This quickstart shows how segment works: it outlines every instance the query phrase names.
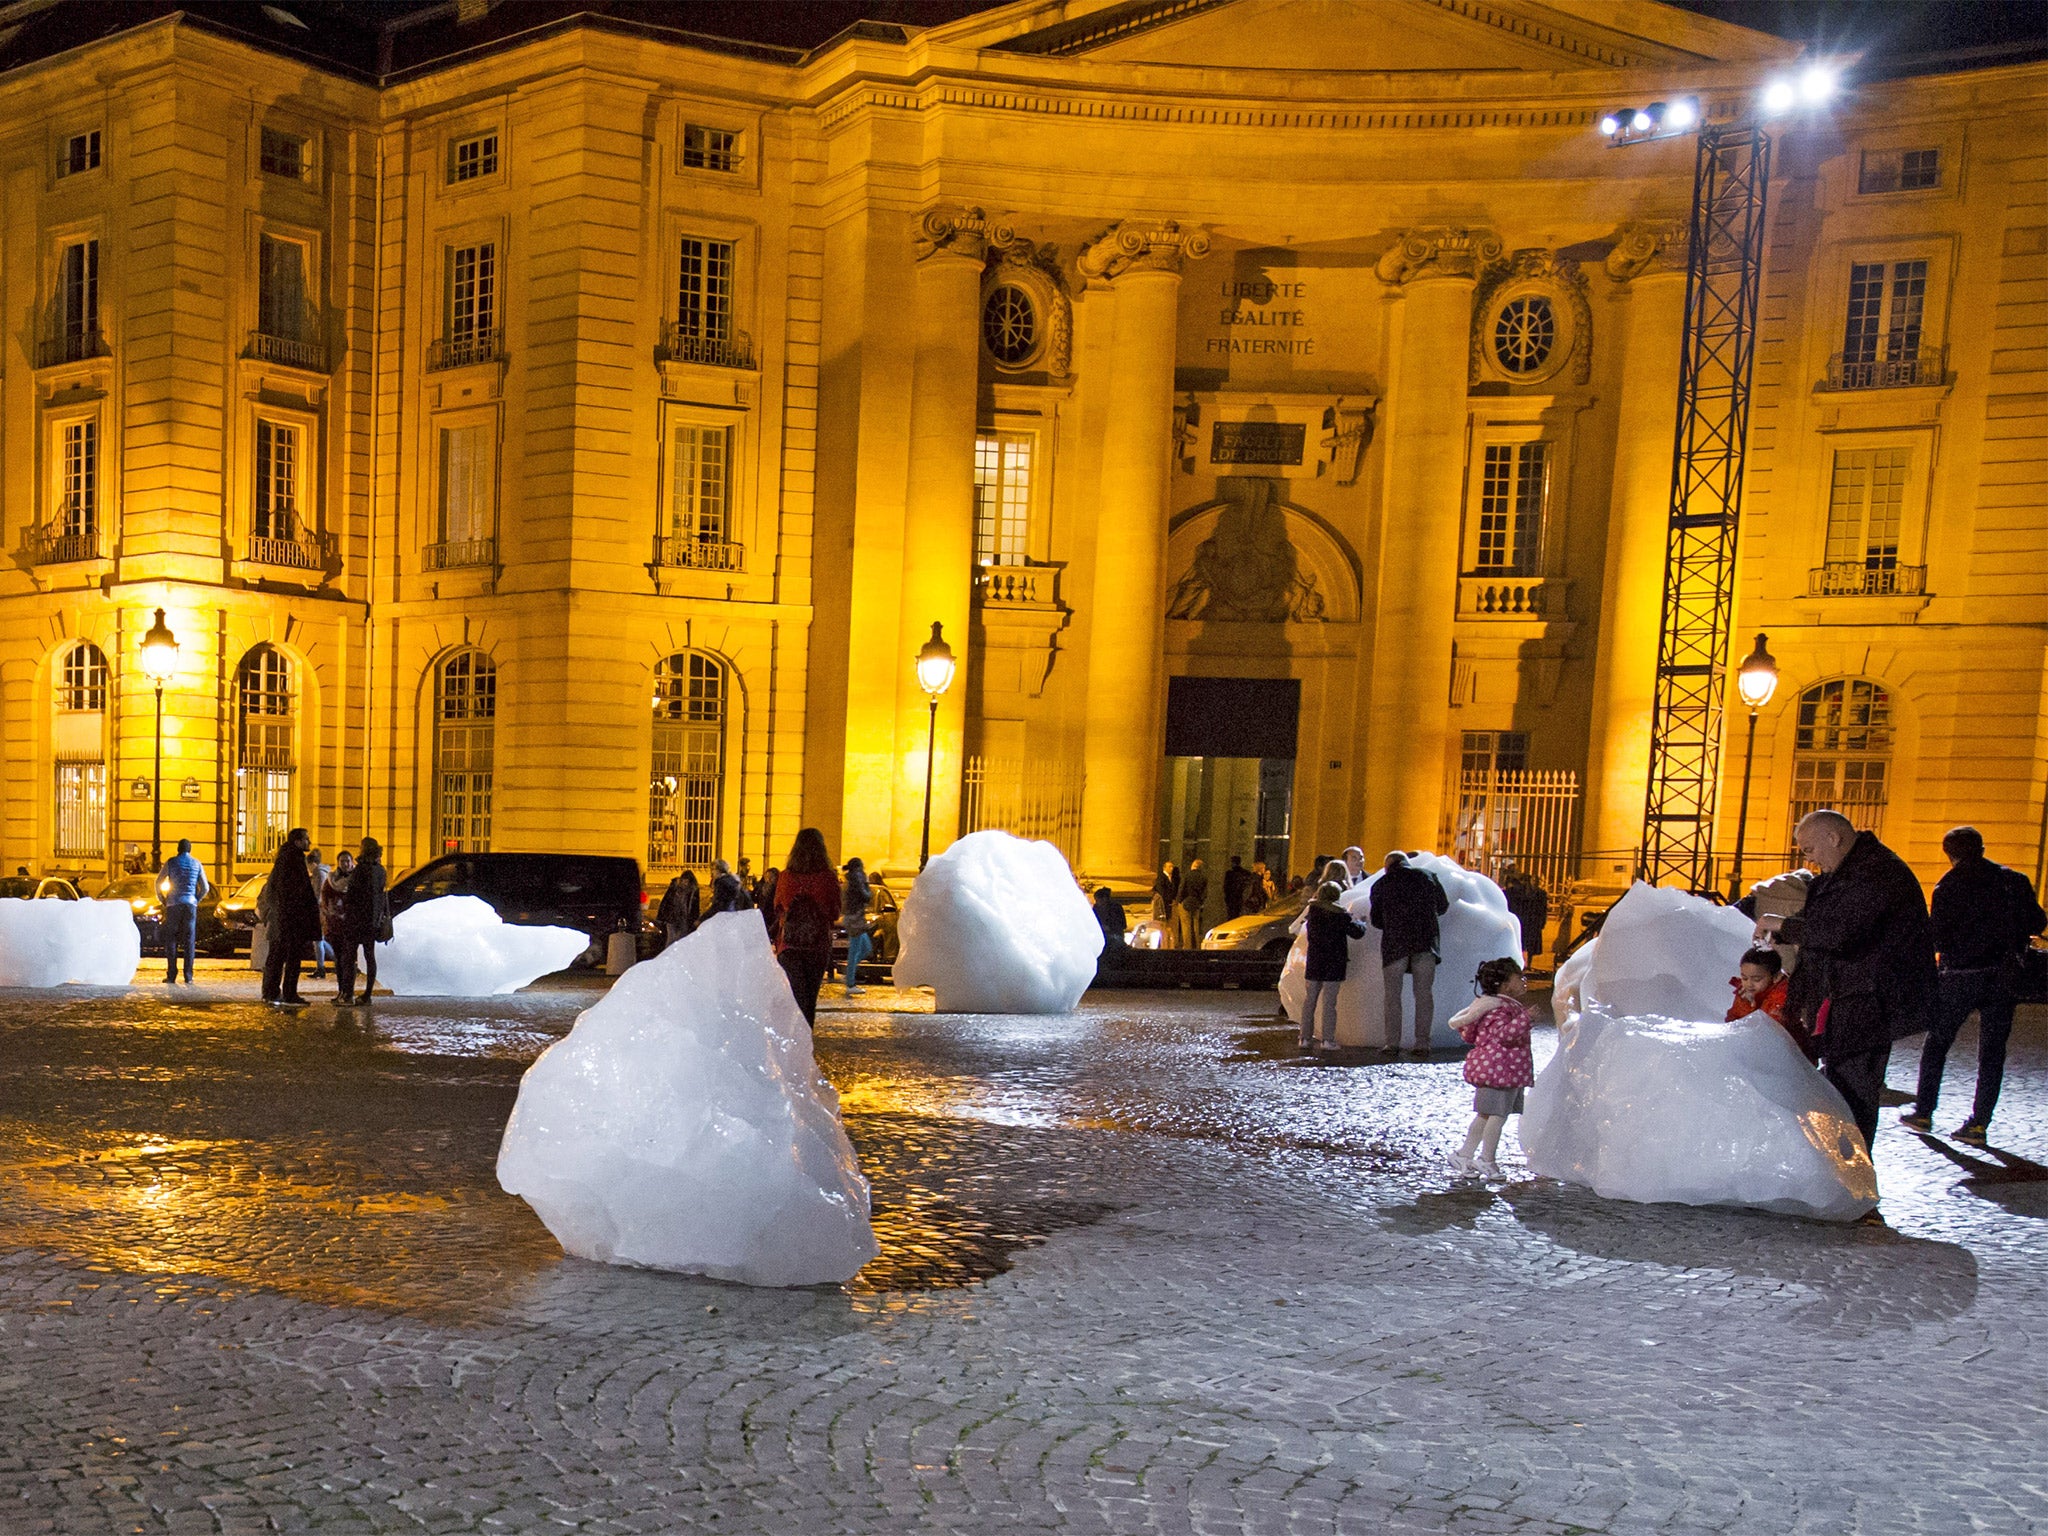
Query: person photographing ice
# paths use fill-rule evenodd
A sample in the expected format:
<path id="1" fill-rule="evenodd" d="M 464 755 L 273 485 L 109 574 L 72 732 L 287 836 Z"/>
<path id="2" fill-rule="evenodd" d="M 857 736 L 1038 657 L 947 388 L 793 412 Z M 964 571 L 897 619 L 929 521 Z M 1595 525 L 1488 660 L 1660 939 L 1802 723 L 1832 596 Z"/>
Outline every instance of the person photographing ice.
<path id="1" fill-rule="evenodd" d="M 1449 900 L 1439 881 L 1425 870 L 1410 865 L 1405 854 L 1397 851 L 1387 854 L 1383 874 L 1373 886 L 1369 901 L 1369 921 L 1381 931 L 1382 972 L 1385 998 L 1384 1024 L 1386 1050 L 1401 1049 L 1402 976 L 1411 977 L 1414 1003 L 1416 1053 L 1428 1053 L 1433 1022 L 1433 981 L 1440 954 L 1440 917 L 1449 909 Z"/>
<path id="2" fill-rule="evenodd" d="M 1535 1084 L 1529 1013 L 1521 1001 L 1527 986 L 1519 963 L 1502 957 L 1482 963 L 1474 978 L 1479 997 L 1453 1017 L 1450 1024 L 1470 1044 L 1462 1075 L 1474 1089 L 1473 1114 L 1463 1146 L 1449 1158 L 1459 1173 L 1500 1177 L 1496 1151 L 1508 1115 L 1523 1113 L 1526 1089 Z"/>

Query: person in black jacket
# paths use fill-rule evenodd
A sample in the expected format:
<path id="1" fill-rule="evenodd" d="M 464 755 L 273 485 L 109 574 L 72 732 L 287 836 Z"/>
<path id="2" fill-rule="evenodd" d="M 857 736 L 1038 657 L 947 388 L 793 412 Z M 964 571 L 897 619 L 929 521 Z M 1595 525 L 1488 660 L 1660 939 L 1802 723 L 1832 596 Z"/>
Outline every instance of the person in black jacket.
<path id="1" fill-rule="evenodd" d="M 268 944 L 262 983 L 262 999 L 276 1006 L 295 1007 L 306 1006 L 299 994 L 300 969 L 305 952 L 320 936 L 319 898 L 308 870 L 307 854 L 312 842 L 305 828 L 292 829 L 276 854 L 261 900 L 267 908 Z"/>
<path id="2" fill-rule="evenodd" d="M 1779 927 L 1785 941 L 1802 947 L 1792 984 L 1791 1009 L 1818 1044 L 1826 1076 L 1846 1101 L 1868 1146 L 1874 1141 L 1887 1064 L 1893 1042 L 1928 1029 L 1936 992 L 1933 938 L 1925 898 L 1910 867 L 1868 831 L 1859 832 L 1838 812 L 1822 809 L 1804 817 L 1795 832 L 1800 849 L 1821 872 L 1812 882 L 1804 909 Z"/>
<path id="3" fill-rule="evenodd" d="M 1252 873 L 1243 867 L 1241 856 L 1233 854 L 1230 858 L 1229 866 L 1222 876 L 1222 885 L 1226 919 L 1233 919 L 1243 915 L 1245 908 L 1245 892 L 1252 880 Z"/>
<path id="4" fill-rule="evenodd" d="M 1406 855 L 1393 851 L 1386 856 L 1383 873 L 1373 885 L 1369 905 L 1371 923 L 1380 930 L 1385 1008 L 1384 1021 L 1386 1049 L 1401 1049 L 1402 975 L 1413 978 L 1416 1053 L 1428 1053 L 1433 1025 L 1433 980 L 1439 957 L 1440 931 L 1438 918 L 1448 909 L 1448 897 L 1433 875 L 1408 863 Z"/>
<path id="5" fill-rule="evenodd" d="M 1931 924 L 1939 958 L 1938 1001 L 1922 1052 L 1915 1105 L 1901 1116 L 1901 1124 L 1918 1132 L 1931 1132 L 1947 1055 L 1963 1024 L 1974 1010 L 1978 1015 L 1978 1075 L 1971 1117 L 1955 1132 L 1955 1140 L 1983 1146 L 2000 1093 L 2019 980 L 2019 956 L 2048 922 L 2031 882 L 2023 874 L 1987 860 L 1981 833 L 1964 825 L 1945 834 L 1942 846 L 1952 866 L 1936 886 L 1931 905 Z"/>
<path id="6" fill-rule="evenodd" d="M 381 845 L 374 837 L 365 837 L 360 844 L 360 855 L 342 902 L 342 916 L 336 959 L 338 989 L 337 1002 L 343 1006 L 369 1006 L 377 982 L 376 944 L 391 938 L 391 919 L 386 870 L 381 862 Z M 355 991 L 358 952 L 363 956 L 363 988 L 358 996 Z"/>
<path id="7" fill-rule="evenodd" d="M 1332 881 L 1323 883 L 1306 910 L 1306 995 L 1301 1016 L 1299 1048 L 1305 1053 L 1315 1047 L 1316 1027 L 1320 1005 L 1321 1037 L 1320 1048 L 1324 1053 L 1336 1051 L 1336 1018 L 1339 989 L 1348 971 L 1349 940 L 1365 938 L 1367 930 L 1338 903 L 1344 887 Z"/>
<path id="8" fill-rule="evenodd" d="M 711 885 L 711 897 L 707 917 L 747 909 L 751 904 L 744 887 L 727 862 L 721 859 L 714 862 L 714 875 Z"/>

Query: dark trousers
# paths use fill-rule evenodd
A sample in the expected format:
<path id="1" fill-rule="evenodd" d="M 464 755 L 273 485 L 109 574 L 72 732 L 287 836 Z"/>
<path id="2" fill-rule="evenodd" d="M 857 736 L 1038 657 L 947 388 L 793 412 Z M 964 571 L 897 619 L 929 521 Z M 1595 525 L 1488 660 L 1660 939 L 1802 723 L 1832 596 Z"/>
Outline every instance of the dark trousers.
<path id="1" fill-rule="evenodd" d="M 361 974 L 363 978 L 362 998 L 368 999 L 375 989 L 377 978 L 375 939 L 360 939 L 343 933 L 335 939 L 335 959 L 338 995 L 344 1001 L 353 999 L 358 971 L 357 960 L 360 951 L 363 962 Z"/>
<path id="2" fill-rule="evenodd" d="M 1891 1047 L 1887 1045 L 1872 1050 L 1825 1057 L 1824 1074 L 1844 1098 L 1868 1148 L 1872 1148 L 1879 1121 L 1880 1097 L 1884 1085 Z"/>
<path id="3" fill-rule="evenodd" d="M 185 983 L 192 984 L 196 939 L 197 910 L 193 903 L 174 903 L 163 906 L 160 927 L 164 943 L 167 969 L 166 983 L 177 981 L 179 958 L 182 952 Z"/>
<path id="4" fill-rule="evenodd" d="M 807 1024 L 814 1024 L 818 995 L 829 957 L 792 948 L 783 950 L 779 958 L 798 1006 Z"/>
<path id="5" fill-rule="evenodd" d="M 1971 1123 L 1989 1125 L 2000 1094 L 2015 1006 L 2014 993 L 1999 968 L 1943 971 L 1939 978 L 1939 1002 L 1922 1051 L 1916 1097 L 1916 1113 L 1931 1117 L 1936 1110 L 1947 1055 L 1972 1011 L 1978 1013 L 1978 1076 Z"/>
<path id="6" fill-rule="evenodd" d="M 311 936 L 303 930 L 278 925 L 267 951 L 263 975 L 262 996 L 265 1001 L 299 1001 L 299 982 L 304 952 Z"/>

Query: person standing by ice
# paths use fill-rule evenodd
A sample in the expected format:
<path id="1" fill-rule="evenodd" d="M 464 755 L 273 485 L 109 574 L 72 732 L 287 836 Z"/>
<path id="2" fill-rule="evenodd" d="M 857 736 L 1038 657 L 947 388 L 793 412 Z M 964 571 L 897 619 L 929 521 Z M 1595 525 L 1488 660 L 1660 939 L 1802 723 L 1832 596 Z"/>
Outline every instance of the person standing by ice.
<path id="1" fill-rule="evenodd" d="M 1353 846 L 1345 849 L 1341 857 L 1345 872 L 1344 886 L 1347 890 L 1356 886 L 1365 878 L 1363 870 L 1365 856 L 1361 847 Z"/>
<path id="2" fill-rule="evenodd" d="M 377 983 L 377 942 L 390 939 L 392 931 L 385 869 L 381 862 L 381 845 L 374 837 L 365 837 L 360 844 L 360 854 L 350 875 L 341 910 L 340 941 L 337 946 L 337 1002 L 343 1006 L 369 1006 Z M 363 957 L 363 984 L 359 995 L 355 989 L 358 953 Z"/>
<path id="3" fill-rule="evenodd" d="M 162 923 L 167 968 L 166 985 L 177 983 L 179 959 L 182 953 L 185 984 L 192 985 L 196 945 L 197 907 L 210 890 L 203 866 L 193 853 L 189 838 L 180 840 L 175 855 L 164 863 L 160 875 Z"/>
<path id="4" fill-rule="evenodd" d="M 699 920 L 699 887 L 694 871 L 684 869 L 671 881 L 657 910 L 657 921 L 663 930 L 665 946 L 675 944 L 695 930 Z"/>
<path id="5" fill-rule="evenodd" d="M 327 945 L 333 956 L 338 982 L 340 974 L 340 952 L 343 941 L 343 907 L 346 891 L 354 866 L 354 855 L 344 848 L 338 854 L 335 863 L 319 886 L 322 931 Z"/>
<path id="6" fill-rule="evenodd" d="M 1928 1028 L 1936 1003 L 1934 944 L 1926 902 L 1911 868 L 1871 832 L 1858 830 L 1839 812 L 1819 809 L 1802 818 L 1795 833 L 1801 851 L 1821 872 L 1812 882 L 1803 911 L 1781 925 L 1778 935 L 1801 950 L 1790 996 L 1801 1024 L 1817 1041 L 1826 1076 L 1847 1103 L 1868 1148 L 1873 1145 L 1891 1045 Z"/>
<path id="7" fill-rule="evenodd" d="M 1180 875 L 1176 865 L 1169 861 L 1162 864 L 1160 872 L 1155 878 L 1152 892 L 1151 919 L 1159 936 L 1157 948 L 1176 947 L 1177 925 L 1175 915 L 1180 889 Z"/>
<path id="8" fill-rule="evenodd" d="M 1736 994 L 1724 1019 L 1730 1022 L 1760 1013 L 1784 1029 L 1811 1059 L 1813 1053 L 1811 1041 L 1801 1037 L 1791 1013 L 1788 1000 L 1790 979 L 1776 950 L 1768 946 L 1757 946 L 1744 953 L 1738 967 L 1738 975 L 1730 980 Z"/>
<path id="9" fill-rule="evenodd" d="M 1097 923 L 1103 934 L 1105 955 L 1126 950 L 1127 917 L 1121 903 L 1116 900 L 1113 890 L 1105 885 L 1096 888 L 1093 898 L 1093 910 Z"/>
<path id="10" fill-rule="evenodd" d="M 1338 903 L 1345 887 L 1333 879 L 1321 885 L 1314 900 L 1305 909 L 1307 939 L 1305 965 L 1306 998 L 1302 1008 L 1299 1047 L 1303 1053 L 1318 1048 L 1315 1033 L 1320 1009 L 1321 1052 L 1336 1052 L 1337 1007 L 1339 991 L 1348 971 L 1349 941 L 1366 937 L 1366 928 Z"/>
<path id="11" fill-rule="evenodd" d="M 268 903 L 269 945 L 265 961 L 262 988 L 263 1000 L 277 1007 L 305 1007 L 298 990 L 304 951 L 319 939 L 319 904 L 306 861 L 311 839 L 305 828 L 294 828 L 279 848 L 262 897 Z"/>
<path id="12" fill-rule="evenodd" d="M 845 878 L 841 909 L 841 925 L 847 937 L 847 956 L 845 978 L 847 996 L 860 996 L 863 990 L 859 983 L 860 966 L 873 951 L 868 914 L 872 893 L 862 858 L 856 857 L 848 861 L 844 870 Z"/>
<path id="13" fill-rule="evenodd" d="M 1521 1000 L 1527 987 L 1520 965 L 1504 957 L 1482 963 L 1474 980 L 1480 996 L 1451 1019 L 1451 1024 L 1471 1046 L 1464 1065 L 1464 1079 L 1474 1087 L 1474 1113 L 1462 1148 L 1451 1155 L 1450 1162 L 1459 1173 L 1501 1177 L 1496 1151 L 1508 1115 L 1522 1113 L 1526 1089 L 1535 1083 L 1529 1015 Z"/>
<path id="14" fill-rule="evenodd" d="M 712 916 L 746 909 L 749 904 L 743 887 L 726 860 L 715 860 L 708 915 Z"/>
<path id="15" fill-rule="evenodd" d="M 1973 1110 L 1954 1138 L 1969 1145 L 1984 1145 L 2000 1092 L 2018 992 L 2020 957 L 2048 921 L 2031 882 L 2021 873 L 1987 860 L 1981 832 L 1964 825 L 1945 834 L 1942 847 L 1952 866 L 1935 887 L 1930 914 L 1939 961 L 1938 1004 L 1923 1048 L 1914 1106 L 1901 1116 L 1901 1124 L 1914 1131 L 1931 1132 L 1947 1054 L 1972 1011 L 1978 1014 L 1978 1075 Z"/>
<path id="16" fill-rule="evenodd" d="M 819 988 L 830 961 L 834 925 L 842 905 L 842 894 L 822 834 L 816 828 L 804 828 L 797 833 L 787 862 L 774 883 L 775 947 L 781 964 L 806 1023 L 814 1025 Z"/>
<path id="17" fill-rule="evenodd" d="M 1409 864 L 1405 855 L 1399 851 L 1387 854 L 1383 873 L 1372 889 L 1368 906 L 1372 925 L 1380 929 L 1384 995 L 1385 1048 L 1392 1051 L 1401 1049 L 1402 979 L 1405 973 L 1412 981 L 1415 1023 L 1415 1052 L 1428 1053 L 1433 1023 L 1433 983 L 1441 941 L 1439 917 L 1449 909 L 1448 897 L 1434 876 Z"/>
<path id="18" fill-rule="evenodd" d="M 1203 929 L 1203 909 L 1206 904 L 1209 880 L 1202 860 L 1198 858 L 1191 861 L 1177 899 L 1177 939 L 1179 947 L 1192 949 L 1199 947 Z"/>

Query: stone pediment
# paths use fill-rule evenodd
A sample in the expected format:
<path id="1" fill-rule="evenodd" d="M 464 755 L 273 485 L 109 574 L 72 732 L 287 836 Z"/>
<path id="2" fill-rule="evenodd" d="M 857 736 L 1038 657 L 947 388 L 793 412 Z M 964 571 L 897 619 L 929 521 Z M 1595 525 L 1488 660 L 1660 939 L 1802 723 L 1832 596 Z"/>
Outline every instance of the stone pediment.
<path id="1" fill-rule="evenodd" d="M 1222 497 L 1175 515 L 1170 526 L 1168 557 L 1168 619 L 1215 623 L 1356 623 L 1360 616 L 1362 588 L 1357 558 L 1343 539 L 1310 512 L 1283 501 L 1285 482 L 1260 478 L 1221 481 Z"/>
<path id="2" fill-rule="evenodd" d="M 1163 64 L 1200 67 L 1381 72 L 1567 71 L 1680 65 L 1785 55 L 1789 48 L 1779 39 L 1646 0 L 1351 0 L 1114 0 L 1108 4 L 1070 1 L 1010 5 L 941 30 L 957 40 L 1002 52 L 1083 59 L 1093 63 Z"/>

